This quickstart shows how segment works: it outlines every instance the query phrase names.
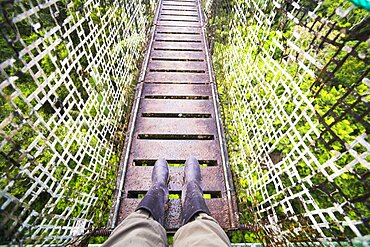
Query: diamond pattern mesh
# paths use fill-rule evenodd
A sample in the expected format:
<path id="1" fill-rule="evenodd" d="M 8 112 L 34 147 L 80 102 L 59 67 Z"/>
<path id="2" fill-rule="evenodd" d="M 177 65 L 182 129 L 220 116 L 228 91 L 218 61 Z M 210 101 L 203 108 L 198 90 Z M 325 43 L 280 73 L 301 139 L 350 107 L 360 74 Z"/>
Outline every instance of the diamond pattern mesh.
<path id="1" fill-rule="evenodd" d="M 285 0 L 271 1 L 237 0 L 232 2 L 220 1 L 205 1 L 210 39 L 227 134 L 230 162 L 237 184 L 240 210 L 245 218 L 245 226 L 258 241 L 271 245 L 306 242 L 367 242 L 369 233 L 370 106 L 369 13 L 347 1 L 299 1 Z M 5 243 L 65 244 L 99 226 L 104 226 L 107 220 L 120 150 L 136 79 L 155 5 L 154 1 L 42 1 L 31 0 L 19 2 L 1 1 L 0 108 L 0 240 Z"/>
<path id="2" fill-rule="evenodd" d="M 115 175 L 125 126 L 124 125 L 133 95 L 133 91 L 155 6 L 155 1 L 87 1 L 31 0 L 29 1 L 2 1 L 0 20 L 2 37 L 0 41 L 0 138 L 0 243 L 37 243 L 46 244 L 57 243 L 61 244 L 70 242 L 74 237 L 82 234 L 96 227 L 105 225 L 109 214 L 112 192 L 115 187 Z"/>
<path id="3" fill-rule="evenodd" d="M 238 185 L 239 206 L 246 220 L 246 226 L 256 240 L 271 245 L 278 245 L 297 242 L 368 242 L 370 232 L 369 222 L 370 212 L 369 196 L 370 142 L 370 62 L 369 15 L 367 11 L 356 7 L 348 1 L 295 1 L 288 0 L 271 1 L 238 0 L 231 3 L 217 1 L 214 5 L 215 16 L 210 30 L 215 35 L 213 60 L 217 76 L 227 131 L 230 160 Z"/>

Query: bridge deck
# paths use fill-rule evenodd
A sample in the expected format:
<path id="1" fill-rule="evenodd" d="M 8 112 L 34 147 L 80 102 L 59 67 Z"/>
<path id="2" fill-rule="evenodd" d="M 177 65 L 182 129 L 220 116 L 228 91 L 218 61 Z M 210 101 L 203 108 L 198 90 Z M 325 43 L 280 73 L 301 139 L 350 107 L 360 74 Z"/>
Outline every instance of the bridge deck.
<path id="1" fill-rule="evenodd" d="M 120 170 L 121 178 L 117 180 L 118 191 L 115 208 L 116 213 L 113 225 L 117 225 L 134 210 L 151 185 L 151 173 L 154 162 L 159 158 L 165 158 L 170 164 L 170 179 L 169 183 L 170 197 L 166 220 L 166 230 L 173 231 L 180 227 L 181 211 L 181 191 L 183 184 L 183 164 L 190 155 L 194 155 L 200 161 L 206 201 L 211 213 L 225 230 L 238 228 L 238 218 L 231 174 L 227 165 L 227 158 L 222 135 L 222 125 L 220 121 L 216 89 L 214 84 L 212 68 L 204 35 L 202 11 L 198 1 L 194 0 L 179 0 L 173 1 L 163 0 L 159 4 L 155 21 L 154 31 L 136 94 L 136 98 Z"/>

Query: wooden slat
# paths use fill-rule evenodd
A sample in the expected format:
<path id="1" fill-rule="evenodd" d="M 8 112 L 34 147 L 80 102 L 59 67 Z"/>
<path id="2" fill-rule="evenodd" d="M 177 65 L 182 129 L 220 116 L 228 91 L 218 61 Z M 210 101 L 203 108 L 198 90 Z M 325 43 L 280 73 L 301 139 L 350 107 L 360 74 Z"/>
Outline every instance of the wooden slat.
<path id="1" fill-rule="evenodd" d="M 190 101 L 188 100 L 152 99 L 142 99 L 140 109 L 140 113 L 167 113 L 190 114 L 213 114 L 213 104 L 211 100 L 194 100 Z"/>
<path id="2" fill-rule="evenodd" d="M 162 6 L 161 11 L 172 11 L 183 12 L 195 14 L 198 14 L 198 10 L 194 8 L 186 8 L 182 7 L 180 8 L 177 6 Z"/>
<path id="3" fill-rule="evenodd" d="M 148 191 L 151 186 L 151 176 L 153 168 L 152 166 L 133 166 L 129 168 L 127 174 L 127 178 L 125 186 L 126 191 Z M 224 190 L 224 184 L 219 181 L 223 181 L 222 176 L 222 172 L 218 166 L 214 166 L 212 167 L 201 167 L 201 172 L 203 180 L 202 185 L 203 190 L 207 192 L 210 191 L 218 191 L 220 192 Z M 169 167 L 169 172 L 170 176 L 168 185 L 169 191 L 181 191 L 183 186 L 184 167 Z M 142 180 L 139 184 L 136 179 L 139 175 L 141 180 Z"/>
<path id="4" fill-rule="evenodd" d="M 214 199 L 210 199 L 205 201 L 210 211 L 212 216 L 215 218 L 222 228 L 227 229 L 230 227 L 230 222 L 228 217 L 225 217 L 228 213 L 227 203 L 224 198 L 218 198 Z M 169 230 L 175 230 L 181 227 L 181 212 L 182 210 L 181 199 L 170 199 L 168 203 L 168 208 L 166 218 L 165 224 L 165 228 Z M 125 218 L 132 212 L 136 209 L 141 200 L 142 199 L 126 199 L 121 205 L 122 213 L 121 213 L 119 221 L 121 221 Z"/>
<path id="5" fill-rule="evenodd" d="M 211 88 L 207 85 L 167 85 L 149 84 L 145 84 L 143 90 L 143 94 L 145 95 L 144 97 L 148 95 L 153 95 L 184 96 L 210 96 L 212 95 Z"/>
<path id="6" fill-rule="evenodd" d="M 178 27 L 200 27 L 200 23 L 194 22 L 177 21 L 159 21 L 161 20 L 157 21 L 157 25 L 169 26 Z"/>
<path id="7" fill-rule="evenodd" d="M 171 32 L 190 33 L 194 33 L 201 34 L 201 28 L 199 27 L 168 27 L 158 26 L 156 29 L 156 31 L 157 33 L 162 32 Z"/>
<path id="8" fill-rule="evenodd" d="M 178 229 L 181 225 L 182 205 L 181 199 L 173 199 L 168 201 L 168 212 L 166 216 L 166 221 L 165 225 L 166 229 L 174 230 Z"/>
<path id="9" fill-rule="evenodd" d="M 137 124 L 137 134 L 158 134 L 179 135 L 183 134 L 190 135 L 211 135 L 215 133 L 216 127 L 214 122 L 211 118 L 209 119 L 199 119 L 191 118 L 185 119 L 163 118 L 142 118 Z"/>
<path id="10" fill-rule="evenodd" d="M 185 160 L 191 155 L 192 155 L 201 160 L 217 160 L 219 157 L 219 153 L 216 152 L 219 148 L 216 140 L 137 140 L 133 145 L 131 155 L 133 159 L 137 159 L 156 160 L 160 158 L 164 158 L 168 160 Z M 156 148 L 152 149 L 154 145 Z"/>
<path id="11" fill-rule="evenodd" d="M 194 10 L 198 11 L 198 9 L 196 5 L 189 3 L 184 3 L 168 2 L 164 2 L 166 3 L 162 3 L 162 8 L 181 8 L 181 10 L 188 10 L 186 9 Z"/>
<path id="12" fill-rule="evenodd" d="M 153 49 L 155 50 L 159 48 L 160 49 L 176 50 L 177 49 L 193 51 L 194 50 L 204 51 L 204 45 L 201 43 L 193 43 L 175 42 L 154 42 L 153 45 Z"/>
<path id="13" fill-rule="evenodd" d="M 185 21 L 185 22 L 187 21 L 194 22 L 198 23 L 199 22 L 199 18 L 197 17 L 189 16 L 185 16 L 169 15 L 160 15 L 160 16 L 159 20 L 161 21 L 170 20 L 181 21 Z"/>
<path id="14" fill-rule="evenodd" d="M 197 13 L 188 13 L 185 11 L 168 11 L 164 10 L 162 11 L 161 12 L 161 16 L 171 15 L 178 16 L 186 16 L 195 17 L 199 17 L 199 14 Z"/>
<path id="15" fill-rule="evenodd" d="M 149 69 L 150 71 L 155 70 L 177 70 L 181 72 L 183 70 L 196 71 L 198 71 L 194 73 L 197 73 L 201 71 L 205 72 L 207 69 L 207 64 L 204 62 L 196 62 L 192 61 L 188 62 L 178 61 L 170 61 L 172 62 L 164 61 L 152 61 L 149 65 Z"/>
<path id="16" fill-rule="evenodd" d="M 205 83 L 209 83 L 209 78 L 208 74 L 203 74 L 197 73 L 199 74 L 194 74 L 178 72 L 174 73 L 168 72 L 163 72 L 159 73 L 153 72 L 147 72 L 145 78 L 145 82 L 168 83 L 200 83 L 204 84 Z"/>
<path id="17" fill-rule="evenodd" d="M 166 58 L 174 60 L 179 59 L 196 59 L 205 60 L 205 54 L 201 52 L 181 51 L 170 51 L 162 50 L 164 51 L 158 50 L 154 50 L 151 52 L 151 56 L 152 60 L 163 58 Z"/>
<path id="18" fill-rule="evenodd" d="M 194 41 L 198 41 L 203 42 L 202 37 L 201 35 L 183 34 L 160 34 L 156 33 L 154 38 L 156 42 L 156 40 L 174 40 L 172 41 L 182 40 L 189 41 L 187 40 Z"/>
<path id="19" fill-rule="evenodd" d="M 195 4 L 199 3 L 195 0 L 162 0 L 163 3 L 170 2 L 180 2 L 187 3 L 185 2 L 190 3 L 195 3 Z"/>
<path id="20" fill-rule="evenodd" d="M 171 5 L 186 6 L 197 7 L 197 2 L 193 2 L 181 1 L 164 1 L 163 0 L 162 5 Z"/>

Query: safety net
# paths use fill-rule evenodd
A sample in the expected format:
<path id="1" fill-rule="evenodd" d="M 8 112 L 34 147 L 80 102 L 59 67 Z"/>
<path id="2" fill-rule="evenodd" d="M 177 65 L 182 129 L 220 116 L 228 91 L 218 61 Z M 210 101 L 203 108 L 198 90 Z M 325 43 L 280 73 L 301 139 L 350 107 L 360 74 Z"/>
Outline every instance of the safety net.
<path id="1" fill-rule="evenodd" d="M 228 139 L 230 161 L 238 188 L 239 208 L 244 218 L 246 232 L 241 236 L 248 242 L 262 242 L 268 245 L 283 245 L 288 243 L 313 242 L 320 244 L 368 244 L 370 231 L 369 225 L 370 209 L 369 193 L 370 145 L 370 63 L 369 12 L 360 6 L 356 6 L 349 1 L 270 1 L 236 0 L 232 1 L 215 1 L 207 3 L 208 8 L 210 38 L 214 52 L 213 58 Z"/>
<path id="2" fill-rule="evenodd" d="M 32 0 L 30 1 L 1 1 L 0 73 L 0 243 L 14 243 L 65 244 L 97 227 L 105 225 L 110 211 L 111 199 L 115 185 L 116 168 L 119 162 L 121 145 L 124 138 L 126 118 L 129 113 L 137 76 L 151 25 L 156 1 L 126 0 L 116 1 L 87 0 L 89 1 Z"/>
<path id="3" fill-rule="evenodd" d="M 232 240 L 236 242 L 261 242 L 268 245 L 292 245 L 305 246 L 309 243 L 326 244 L 361 244 L 365 246 L 369 241 L 370 195 L 370 64 L 369 13 L 359 1 L 347 1 L 241 0 L 225 1 L 203 1 L 205 8 L 210 47 L 212 51 L 228 145 L 229 160 L 237 190 L 243 232 L 234 234 Z M 0 2 L 0 143 L 0 244 L 70 244 L 106 225 L 115 187 L 116 173 L 141 62 L 151 26 L 157 1 L 151 0 L 73 0 L 31 0 L 17 1 L 5 0 Z"/>

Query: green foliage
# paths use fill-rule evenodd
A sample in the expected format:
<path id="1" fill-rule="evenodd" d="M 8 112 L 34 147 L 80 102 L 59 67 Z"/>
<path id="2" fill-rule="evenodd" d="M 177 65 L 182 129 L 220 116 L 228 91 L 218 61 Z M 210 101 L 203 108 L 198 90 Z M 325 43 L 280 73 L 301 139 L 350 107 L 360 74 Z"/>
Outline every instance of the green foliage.
<path id="1" fill-rule="evenodd" d="M 109 216 L 116 179 L 116 173 L 124 138 L 124 128 L 128 118 L 137 80 L 148 28 L 153 16 L 152 2 L 143 3 L 139 12 L 148 12 L 143 24 L 135 20 L 131 27 L 127 25 L 134 14 L 143 15 L 121 5 L 120 7 L 100 4 L 88 7 L 82 1 L 76 0 L 67 6 L 66 2 L 59 2 L 50 7 L 39 8 L 36 15 L 29 12 L 30 17 L 13 24 L 4 22 L 5 9 L 0 9 L 0 23 L 7 38 L 14 36 L 19 38 L 9 43 L 1 36 L 0 41 L 0 63 L 11 61 L 10 65 L 2 67 L 0 77 L 0 140 L 2 144 L 0 156 L 0 189 L 17 199 L 23 198 L 21 204 L 15 201 L 0 213 L 0 222 L 6 222 L 5 230 L 0 226 L 0 244 L 7 242 L 6 236 L 26 239 L 40 229 L 31 225 L 41 224 L 41 220 L 46 219 L 47 223 L 56 227 L 71 224 L 81 219 L 87 220 L 87 230 L 106 226 Z M 91 46 L 81 45 L 82 37 L 86 38 L 92 32 L 107 26 L 102 21 L 104 15 L 114 13 L 115 23 L 124 23 L 124 33 L 106 50 L 105 61 L 112 61 L 112 57 L 123 58 L 125 64 L 119 73 L 107 72 L 91 58 L 101 53 L 99 46 L 106 42 L 106 33 L 99 33 Z M 4 3 L 11 16 L 33 7 L 27 2 L 22 2 L 22 10 L 16 2 L 13 8 Z M 47 237 L 53 238 L 47 232 L 23 243 L 34 243 Z M 79 30 L 72 30 L 72 20 L 76 23 L 86 18 L 81 25 Z M 75 51 L 79 47 L 86 50 L 89 56 L 77 57 L 81 53 Z M 32 226 L 26 229 L 21 225 L 31 213 L 33 218 L 26 223 Z M 90 240 L 91 243 L 101 243 L 105 238 L 97 237 Z M 118 103 L 113 94 L 117 91 L 121 92 L 121 98 Z M 104 128 L 111 128 L 112 124 L 116 133 L 105 133 Z M 48 35 L 49 31 L 56 27 L 61 27 L 60 31 Z M 67 62 L 77 62 L 72 67 L 64 68 Z M 1 206 L 5 201 L 4 197 L 0 197 Z M 103 122 L 97 121 L 103 117 L 107 120 Z M 70 33 L 65 33 L 65 28 L 70 29 Z M 32 190 L 31 196 L 25 194 Z M 112 64 L 117 67 L 122 64 Z M 35 185 L 36 189 L 30 190 Z"/>
<path id="2" fill-rule="evenodd" d="M 322 209 L 333 207 L 337 203 L 344 203 L 357 197 L 360 202 L 354 206 L 363 217 L 369 214 L 364 198 L 370 185 L 358 176 L 365 173 L 366 168 L 359 163 L 357 170 L 350 169 L 335 177 L 331 183 L 327 177 L 337 172 L 328 167 L 323 172 L 308 154 L 304 159 L 298 155 L 307 150 L 321 166 L 329 161 L 335 162 L 337 169 L 342 169 L 354 161 L 354 156 L 349 153 L 349 145 L 362 135 L 368 134 L 364 122 L 370 124 L 369 113 L 369 86 L 361 81 L 370 68 L 365 58 L 369 58 L 369 44 L 356 39 L 357 34 L 346 35 L 340 28 L 355 27 L 369 15 L 366 11 L 359 9 L 352 10 L 345 18 L 340 18 L 334 13 L 342 13 L 351 7 L 351 2 L 343 0 L 335 2 L 325 1 L 316 9 L 316 14 L 338 25 L 338 30 L 320 22 L 310 22 L 305 17 L 301 19 L 307 26 L 298 25 L 289 19 L 283 11 L 275 9 L 270 25 L 261 25 L 265 17 L 270 15 L 271 7 L 268 3 L 241 0 L 230 3 L 218 1 L 217 16 L 212 19 L 212 24 L 215 28 L 211 31 L 215 36 L 213 61 L 218 83 L 218 88 L 227 133 L 230 161 L 237 178 L 239 207 L 244 214 L 247 222 L 264 222 L 267 218 L 267 213 L 257 214 L 261 208 L 271 205 L 283 227 L 287 218 L 286 211 L 279 204 L 285 197 L 287 189 L 295 193 L 301 192 L 304 186 L 309 189 L 315 203 Z M 282 157 L 273 164 L 278 163 L 283 173 L 277 175 L 279 179 L 274 182 L 263 175 L 267 173 L 262 157 L 268 149 Z M 304 215 L 307 210 L 314 210 L 311 204 L 305 204 L 309 209 L 304 208 L 301 200 L 291 200 L 296 215 Z M 312 185 L 297 180 L 295 176 L 289 177 L 284 169 L 293 162 L 300 178 L 313 183 Z M 359 214 L 354 213 L 350 207 L 345 207 L 345 212 L 336 217 L 340 221 L 345 221 L 343 217 L 347 215 L 354 220 L 360 220 Z M 312 1 L 300 1 L 299 5 L 312 11 L 318 6 Z M 302 52 L 307 52 L 319 65 L 314 67 L 303 58 Z M 334 223 L 330 227 L 337 235 L 344 234 Z M 283 9 L 290 11 L 292 7 L 291 3 L 283 1 Z M 235 233 L 232 239 L 237 242 L 241 240 L 241 233 Z M 345 233 L 348 238 L 352 238 L 356 235 L 346 228 Z M 370 232 L 366 227 L 359 227 L 363 236 Z M 289 221 L 286 225 L 287 229 L 295 229 L 295 224 Z M 266 197 L 262 185 L 266 186 L 270 202 L 266 202 Z M 303 51 L 297 52 L 288 42 L 292 42 Z M 323 42 L 317 34 L 326 35 L 327 40 Z M 271 119 L 266 119 L 266 113 L 275 113 Z M 359 144 L 359 154 L 367 152 Z M 246 238 L 246 242 L 255 242 L 256 238 Z M 305 226 L 307 235 L 313 234 L 309 228 Z M 282 181 L 282 187 L 277 187 L 276 181 Z M 326 221 L 333 222 L 333 218 L 327 216 Z M 307 149 L 303 150 L 302 138 Z M 267 16 L 257 14 L 259 10 Z M 339 44 L 343 44 L 348 48 L 344 49 Z M 356 51 L 359 56 L 348 51 Z M 334 234 L 326 232 L 327 236 Z M 272 126 L 265 123 L 270 121 Z"/>

